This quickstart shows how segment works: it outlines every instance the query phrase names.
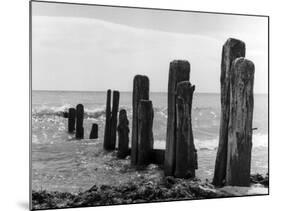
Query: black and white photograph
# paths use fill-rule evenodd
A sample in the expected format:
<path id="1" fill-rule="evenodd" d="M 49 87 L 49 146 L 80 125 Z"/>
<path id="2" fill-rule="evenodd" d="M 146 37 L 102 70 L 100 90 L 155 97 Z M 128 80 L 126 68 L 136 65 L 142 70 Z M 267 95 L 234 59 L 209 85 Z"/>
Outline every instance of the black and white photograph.
<path id="1" fill-rule="evenodd" d="M 86 207 L 190 200 L 269 195 L 269 17 L 264 15 L 240 14 L 107 5 L 30 1 L 30 79 L 31 105 L 30 122 L 31 126 L 30 143 L 30 194 L 32 210 Z"/>

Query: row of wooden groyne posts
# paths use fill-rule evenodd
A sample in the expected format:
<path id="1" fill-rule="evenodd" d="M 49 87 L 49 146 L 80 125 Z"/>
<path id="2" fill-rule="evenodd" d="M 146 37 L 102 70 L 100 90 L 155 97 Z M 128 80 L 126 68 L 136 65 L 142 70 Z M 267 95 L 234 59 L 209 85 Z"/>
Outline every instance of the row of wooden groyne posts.
<path id="1" fill-rule="evenodd" d="M 124 158 L 130 154 L 131 164 L 136 167 L 147 165 L 151 163 L 164 165 L 164 171 L 166 176 L 174 176 L 180 178 L 191 178 L 195 177 L 195 171 L 198 167 L 197 156 L 192 130 L 191 115 L 192 102 L 195 86 L 190 83 L 190 65 L 188 61 L 184 60 L 175 60 L 170 63 L 169 71 L 168 90 L 168 109 L 166 143 L 166 150 L 153 149 L 153 121 L 154 115 L 152 102 L 149 98 L 149 77 L 141 75 L 136 75 L 133 82 L 132 117 L 131 146 L 129 149 L 129 123 L 125 109 L 119 110 L 119 101 L 120 95 L 119 91 L 113 91 L 112 106 L 111 105 L 111 90 L 107 90 L 106 116 L 103 147 L 106 151 L 116 150 L 116 134 L 118 134 L 117 158 Z M 213 182 L 217 186 L 231 185 L 240 186 L 250 186 L 251 151 L 252 145 L 253 94 L 254 68 L 254 63 L 245 58 L 245 42 L 230 37 L 223 46 L 222 52 L 221 71 L 221 113 L 219 139 Z M 71 133 L 75 131 L 77 139 L 84 139 L 84 134 L 83 121 L 84 109 L 82 104 L 78 104 L 76 108 L 70 108 L 68 114 L 68 131 Z M 89 138 L 93 139 L 98 137 L 98 125 L 94 123 Z M 201 78 L 208 83 L 208 78 Z M 119 112 L 119 121 L 117 121 L 118 110 Z"/>

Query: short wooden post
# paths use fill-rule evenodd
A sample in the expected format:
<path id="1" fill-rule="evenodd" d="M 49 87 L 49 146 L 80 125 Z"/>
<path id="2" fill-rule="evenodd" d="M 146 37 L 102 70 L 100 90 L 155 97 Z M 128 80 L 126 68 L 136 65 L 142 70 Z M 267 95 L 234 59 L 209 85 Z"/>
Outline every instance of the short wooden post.
<path id="1" fill-rule="evenodd" d="M 175 167 L 176 137 L 176 90 L 178 82 L 185 81 L 189 81 L 190 73 L 190 65 L 188 61 L 182 60 L 175 60 L 170 63 L 169 73 L 168 90 L 168 111 L 167 122 L 166 145 L 165 158 L 164 167 L 164 171 L 166 176 L 172 176 L 174 175 Z"/>
<path id="2" fill-rule="evenodd" d="M 68 118 L 69 116 L 69 112 L 63 112 L 62 115 L 64 118 Z"/>
<path id="3" fill-rule="evenodd" d="M 93 122 L 92 127 L 90 134 L 89 139 L 97 139 L 98 137 L 98 124 L 94 123 Z"/>
<path id="4" fill-rule="evenodd" d="M 79 139 L 83 139 L 84 137 L 83 118 L 84 120 L 84 108 L 82 104 L 78 104 L 76 108 L 76 138 Z"/>
<path id="5" fill-rule="evenodd" d="M 245 43 L 237 39 L 229 38 L 223 46 L 222 53 L 220 82 L 221 86 L 221 110 L 220 125 L 219 140 L 219 144 L 217 152 L 213 182 L 214 186 L 220 186 L 224 185 L 225 178 L 226 174 L 227 147 L 228 143 L 228 134 L 229 120 L 230 98 L 230 75 L 232 63 L 236 58 L 245 56 Z"/>
<path id="6" fill-rule="evenodd" d="M 119 112 L 119 124 L 117 129 L 118 131 L 118 148 L 117 157 L 122 159 L 126 157 L 128 155 L 129 151 L 129 122 L 127 118 L 127 114 L 125 109 L 121 109 Z"/>
<path id="7" fill-rule="evenodd" d="M 137 165 L 146 165 L 150 163 L 151 163 L 152 159 L 153 141 L 153 130 L 152 132 L 153 124 L 153 118 L 154 116 L 152 102 L 149 100 L 140 100 L 138 108 L 138 140 Z"/>
<path id="8" fill-rule="evenodd" d="M 109 150 L 110 149 L 111 129 L 110 130 L 111 126 L 110 127 L 111 123 L 111 90 L 109 90 L 111 89 L 107 90 L 107 94 L 106 109 L 106 117 L 105 124 L 104 137 L 104 141 L 103 146 L 105 150 Z"/>
<path id="9" fill-rule="evenodd" d="M 69 108 L 68 117 L 68 131 L 69 133 L 73 133 L 75 129 L 75 122 L 76 116 L 76 112 L 75 108 Z"/>
<path id="10" fill-rule="evenodd" d="M 230 81 L 230 114 L 229 119 L 228 142 L 227 167 L 226 172 L 226 185 L 239 186 L 250 186 L 251 153 L 252 147 L 252 130 L 253 110 L 254 100 L 253 95 L 254 73 L 254 66 L 253 62 L 243 58 L 237 58 L 233 63 L 231 72 Z"/>
<path id="11" fill-rule="evenodd" d="M 141 75 L 137 75 L 134 77 L 133 88 L 133 100 L 132 104 L 133 108 L 132 117 L 132 133 L 131 152 L 131 162 L 132 166 L 137 164 L 137 160 L 138 154 L 137 156 L 138 146 L 138 105 L 140 100 L 143 99 L 148 100 L 149 98 L 149 78 L 146 76 Z"/>
<path id="12" fill-rule="evenodd" d="M 177 125 L 176 132 L 177 130 L 176 139 L 176 158 L 175 173 L 175 177 L 184 178 L 191 178 L 195 177 L 195 170 L 197 166 L 196 153 L 193 136 L 191 120 L 191 113 L 193 93 L 195 89 L 195 86 L 192 86 L 190 82 L 184 81 L 177 84 L 177 102 L 176 106 L 177 120 Z"/>
<path id="13" fill-rule="evenodd" d="M 117 117 L 119 106 L 119 95 L 120 97 L 119 91 L 115 91 L 114 89 L 113 93 L 113 97 L 112 110 L 111 115 L 110 132 L 110 143 L 109 150 L 115 150 L 116 146 L 116 139 L 117 121 Z"/>

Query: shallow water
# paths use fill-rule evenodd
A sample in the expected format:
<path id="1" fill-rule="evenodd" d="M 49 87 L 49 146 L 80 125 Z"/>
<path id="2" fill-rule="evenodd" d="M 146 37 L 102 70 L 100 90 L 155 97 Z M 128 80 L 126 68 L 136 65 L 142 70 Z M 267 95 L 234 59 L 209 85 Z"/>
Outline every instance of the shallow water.
<path id="1" fill-rule="evenodd" d="M 45 189 L 49 190 L 70 191 L 75 192 L 89 188 L 94 184 L 106 184 L 117 185 L 126 181 L 134 180 L 144 176 L 155 177 L 160 177 L 163 172 L 153 165 L 149 171 L 135 171 L 130 168 L 130 160 L 117 160 L 114 153 L 105 153 L 102 149 L 102 145 L 105 117 L 105 110 L 106 92 L 81 92 L 41 91 L 33 91 L 32 96 L 32 188 L 35 190 Z M 218 141 L 220 111 L 219 94 L 195 94 L 193 102 L 192 116 L 192 120 L 195 143 L 198 153 L 198 160 L 199 168 L 196 172 L 197 177 L 203 180 L 212 178 Z M 256 95 L 253 126 L 258 128 L 253 134 L 252 168 L 251 169 L 252 173 L 260 173 L 264 174 L 268 172 L 268 135 L 267 127 L 268 123 L 267 95 Z M 85 138 L 88 138 L 92 123 L 97 123 L 99 126 L 99 139 L 93 140 L 75 140 L 74 135 L 67 133 L 67 119 L 62 117 L 62 112 L 67 110 L 70 107 L 74 107 L 79 103 L 84 104 L 85 116 L 84 122 Z M 154 148 L 165 148 L 165 143 L 167 114 L 167 110 L 166 106 L 167 100 L 165 93 L 151 93 L 150 97 L 153 103 L 155 116 L 153 125 L 154 141 Z M 120 108 L 126 108 L 130 124 L 132 119 L 131 102 L 132 97 L 131 93 L 125 92 L 120 92 Z"/>

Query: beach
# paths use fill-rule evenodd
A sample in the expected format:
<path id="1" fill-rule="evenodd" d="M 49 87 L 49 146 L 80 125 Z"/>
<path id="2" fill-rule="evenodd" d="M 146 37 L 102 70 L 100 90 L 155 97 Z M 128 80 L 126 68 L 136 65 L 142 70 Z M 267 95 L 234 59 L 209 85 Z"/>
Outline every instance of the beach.
<path id="1" fill-rule="evenodd" d="M 114 152 L 105 152 L 102 147 L 105 118 L 105 112 L 106 92 L 82 92 L 60 91 L 33 91 L 32 96 L 32 190 L 37 191 L 44 190 L 76 193 L 86 191 L 94 185 L 101 186 L 101 185 L 120 186 L 130 181 L 138 181 L 141 177 L 151 180 L 151 178 L 163 178 L 163 173 L 160 167 L 151 165 L 149 170 L 145 171 L 137 171 L 130 168 L 130 158 L 122 159 L 117 159 Z M 220 111 L 219 94 L 207 94 L 195 93 L 192 111 L 192 121 L 194 134 L 195 146 L 198 152 L 198 169 L 195 176 L 203 182 L 212 180 L 217 146 L 218 146 L 218 138 Z M 268 136 L 267 125 L 268 121 L 267 116 L 267 95 L 255 95 L 255 104 L 253 126 L 259 129 L 253 132 L 253 144 L 251 168 L 251 174 L 259 173 L 265 176 L 268 171 Z M 155 115 L 153 124 L 154 148 L 159 149 L 165 149 L 166 122 L 167 120 L 167 102 L 166 93 L 151 93 Z M 63 112 L 67 111 L 69 107 L 74 107 L 79 103 L 83 103 L 85 110 L 84 122 L 85 132 L 85 139 L 80 140 L 76 140 L 74 134 L 67 133 L 67 119 L 63 117 Z M 128 92 L 120 92 L 120 109 L 123 108 L 127 110 L 130 131 L 131 129 L 132 110 L 131 106 L 132 93 Z M 98 139 L 92 140 L 88 139 L 92 123 L 98 123 Z"/>

